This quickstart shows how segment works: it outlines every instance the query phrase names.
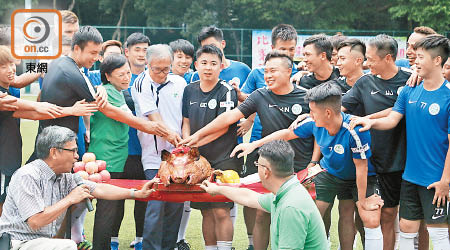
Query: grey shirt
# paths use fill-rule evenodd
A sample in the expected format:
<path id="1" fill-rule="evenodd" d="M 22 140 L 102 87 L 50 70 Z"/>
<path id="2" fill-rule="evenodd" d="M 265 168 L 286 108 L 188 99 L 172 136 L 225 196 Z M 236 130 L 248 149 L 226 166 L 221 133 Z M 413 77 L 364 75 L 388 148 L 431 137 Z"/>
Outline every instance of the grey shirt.
<path id="1" fill-rule="evenodd" d="M 42 160 L 38 159 L 18 169 L 13 175 L 8 188 L 8 194 L 5 201 L 2 214 L 0 218 L 0 234 L 6 232 L 10 234 L 13 240 L 30 240 L 43 237 L 46 238 L 51 238 L 55 236 L 59 229 L 66 213 L 65 211 L 55 220 L 37 230 L 32 230 L 26 222 L 30 217 L 43 211 L 45 208 L 53 205 L 68 195 L 77 185 L 73 178 L 73 174 L 67 173 L 56 175 L 50 167 Z M 94 182 L 84 181 L 92 193 L 97 185 Z"/>

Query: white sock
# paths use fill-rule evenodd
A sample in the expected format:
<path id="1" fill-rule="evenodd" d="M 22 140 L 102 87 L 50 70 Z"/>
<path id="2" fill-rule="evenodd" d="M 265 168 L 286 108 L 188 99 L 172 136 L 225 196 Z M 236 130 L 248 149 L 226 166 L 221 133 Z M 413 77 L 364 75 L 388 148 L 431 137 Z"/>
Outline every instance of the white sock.
<path id="1" fill-rule="evenodd" d="M 232 241 L 217 241 L 217 249 L 220 250 L 231 250 L 232 246 Z"/>
<path id="2" fill-rule="evenodd" d="M 416 233 L 407 233 L 400 231 L 399 250 L 409 250 L 414 249 L 414 238 L 418 235 L 417 231 Z"/>
<path id="3" fill-rule="evenodd" d="M 381 225 L 376 228 L 368 228 L 364 227 L 365 235 L 365 250 L 382 250 L 383 248 L 383 237 L 381 229 Z"/>
<path id="4" fill-rule="evenodd" d="M 397 212 L 397 217 L 396 217 L 394 226 L 395 234 L 395 241 L 394 250 L 397 249 L 398 249 L 399 243 L 400 234 L 399 221 L 399 215 Z"/>
<path id="5" fill-rule="evenodd" d="M 218 250 L 217 245 L 208 245 L 210 246 L 205 246 L 205 250 L 217 250 L 217 248 Z"/>
<path id="6" fill-rule="evenodd" d="M 143 241 L 143 237 L 135 237 L 135 243 L 142 242 Z"/>
<path id="7" fill-rule="evenodd" d="M 190 216 L 191 209 L 190 206 L 190 201 L 185 201 L 184 204 L 183 212 L 179 229 L 177 242 L 178 242 L 185 239 L 185 235 L 188 224 L 188 223 Z"/>
<path id="8" fill-rule="evenodd" d="M 119 243 L 119 238 L 117 237 L 111 237 L 111 242 L 115 242 Z"/>
<path id="9" fill-rule="evenodd" d="M 83 237 L 84 221 L 87 210 L 86 205 L 84 203 L 76 204 L 74 208 L 71 212 L 72 212 L 71 217 L 71 238 L 75 243 L 79 243 L 83 241 Z"/>
<path id="10" fill-rule="evenodd" d="M 253 235 L 248 235 L 248 238 L 249 244 L 247 245 L 252 246 L 253 246 Z"/>
<path id="11" fill-rule="evenodd" d="M 236 202 L 233 207 L 230 211 L 230 216 L 232 221 L 233 227 L 234 228 L 238 213 L 238 208 Z"/>
<path id="12" fill-rule="evenodd" d="M 446 250 L 450 249 L 450 243 L 448 229 L 447 227 L 443 228 L 429 227 L 427 227 L 428 233 L 429 231 L 429 236 L 433 244 L 433 249 L 436 250 Z"/>

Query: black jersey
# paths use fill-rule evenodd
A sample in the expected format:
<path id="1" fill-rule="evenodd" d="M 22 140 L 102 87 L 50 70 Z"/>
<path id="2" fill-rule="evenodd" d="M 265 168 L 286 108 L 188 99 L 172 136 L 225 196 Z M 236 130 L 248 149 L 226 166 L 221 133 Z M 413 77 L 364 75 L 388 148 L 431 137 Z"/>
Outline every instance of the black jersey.
<path id="1" fill-rule="evenodd" d="M 333 67 L 333 70 L 331 74 L 328 78 L 328 79 L 321 81 L 316 79 L 315 75 L 312 71 L 308 74 L 303 76 L 300 80 L 300 86 L 301 86 L 307 89 L 310 89 L 321 84 L 322 83 L 332 80 L 337 79 L 340 75 L 339 69 L 337 67 Z"/>
<path id="2" fill-rule="evenodd" d="M 220 80 L 210 92 L 203 92 L 200 87 L 200 81 L 192 82 L 184 88 L 182 112 L 184 118 L 189 118 L 190 129 L 190 133 L 193 134 L 215 119 L 219 115 L 236 107 L 238 103 L 237 94 L 231 85 L 222 80 Z M 243 163 L 243 158 L 230 158 L 229 156 L 234 148 L 237 144 L 237 123 L 230 125 L 227 132 L 215 140 L 199 148 L 200 154 L 206 158 L 211 164 L 213 168 L 226 169 L 231 169 L 239 171 Z"/>
<path id="3" fill-rule="evenodd" d="M 348 85 L 346 79 L 346 77 L 342 76 L 339 77 L 333 80 L 331 80 L 332 83 L 337 85 L 340 89 L 343 97 L 352 87 L 353 86 Z M 358 116 L 363 116 L 364 112 L 363 109 L 363 105 L 359 105 L 353 109 L 351 113 L 348 111 L 345 112 L 347 113 Z"/>
<path id="4" fill-rule="evenodd" d="M 6 176 L 10 176 L 21 166 L 22 160 L 22 140 L 20 130 L 19 119 L 13 117 L 14 112 L 10 111 L 0 111 L 0 172 Z M 0 86 L 0 92 L 5 92 L 9 94 L 11 93 L 8 90 Z"/>
<path id="5" fill-rule="evenodd" d="M 76 102 L 84 99 L 88 102 L 96 101 L 93 96 L 94 91 L 93 87 L 85 75 L 83 75 L 80 69 L 72 58 L 64 56 L 52 62 L 49 68 L 49 72 L 45 75 L 41 92 L 41 101 L 55 104 L 62 107 L 68 107 L 73 106 Z M 76 133 L 78 133 L 79 117 L 73 116 L 69 116 L 60 118 L 40 121 L 39 126 L 39 132 L 47 126 L 56 125 L 66 127 L 72 130 Z"/>
<path id="6" fill-rule="evenodd" d="M 398 72 L 392 79 L 384 80 L 375 75 L 367 74 L 358 79 L 354 86 L 343 98 L 343 105 L 351 114 L 358 106 L 362 106 L 363 115 L 368 115 L 393 107 L 401 90 L 405 85 L 411 74 L 409 69 L 399 68 Z M 371 129 L 371 137 L 373 153 L 370 159 L 375 168 L 376 172 L 381 173 L 387 173 L 400 171 L 404 169 L 406 157 L 406 135 L 405 120 L 404 117 L 394 129 L 384 131 Z"/>
<path id="7" fill-rule="evenodd" d="M 300 114 L 309 113 L 309 106 L 304 98 L 307 90 L 301 87 L 295 86 L 293 91 L 285 95 L 276 95 L 266 87 L 257 89 L 237 108 L 243 113 L 246 118 L 256 112 L 259 114 L 262 127 L 262 138 L 272 133 L 289 127 L 292 123 Z M 295 152 L 295 162 L 294 169 L 296 172 L 305 168 L 311 160 L 313 149 L 314 138 L 309 138 L 307 139 L 295 139 L 289 141 Z"/>

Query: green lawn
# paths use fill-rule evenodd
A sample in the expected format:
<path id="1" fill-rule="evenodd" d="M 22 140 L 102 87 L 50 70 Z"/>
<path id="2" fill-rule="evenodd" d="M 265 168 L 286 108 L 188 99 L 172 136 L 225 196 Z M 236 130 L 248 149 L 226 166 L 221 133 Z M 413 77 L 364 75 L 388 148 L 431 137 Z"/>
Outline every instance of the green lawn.
<path id="1" fill-rule="evenodd" d="M 119 236 L 121 249 L 128 249 L 128 244 L 134 239 L 135 235 L 133 212 L 134 201 L 126 201 L 125 214 Z M 201 215 L 199 211 L 193 209 L 191 215 L 187 231 L 187 240 L 191 245 L 193 250 L 199 250 L 203 249 L 203 242 L 201 230 Z M 33 150 L 35 137 L 37 132 L 37 122 L 33 121 L 21 121 L 21 129 L 23 141 L 23 161 L 26 161 Z M 233 243 L 233 246 L 238 250 L 245 250 L 248 244 L 246 230 L 242 214 L 242 207 L 239 205 L 239 216 L 237 221 Z M 333 212 L 333 216 L 331 232 L 332 249 L 337 249 L 338 244 L 337 223 L 337 210 L 335 205 Z M 90 212 L 86 218 L 85 223 L 85 231 L 88 239 L 92 241 L 92 233 L 94 216 L 94 212 Z M 358 244 L 358 250 L 362 250 L 361 244 Z M 34 99 L 31 97 L 24 97 L 27 99 Z M 336 205 L 339 202 L 335 202 Z"/>

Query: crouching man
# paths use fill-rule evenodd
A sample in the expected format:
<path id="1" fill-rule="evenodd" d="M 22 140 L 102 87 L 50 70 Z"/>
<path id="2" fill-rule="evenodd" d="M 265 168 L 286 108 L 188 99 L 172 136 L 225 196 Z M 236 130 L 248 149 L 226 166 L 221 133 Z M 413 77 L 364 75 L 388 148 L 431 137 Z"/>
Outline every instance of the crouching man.
<path id="1" fill-rule="evenodd" d="M 321 216 L 310 195 L 300 183 L 294 173 L 294 152 L 288 142 L 277 140 L 263 145 L 259 150 L 259 160 L 255 162 L 262 184 L 271 193 L 261 194 L 248 189 L 225 186 L 218 186 L 208 181 L 204 181 L 201 187 L 211 194 L 221 194 L 234 201 L 245 206 L 262 210 L 271 214 L 271 224 L 270 228 L 271 242 L 272 249 L 293 249 L 322 250 L 328 248 L 327 238 Z"/>
<path id="2" fill-rule="evenodd" d="M 62 239 L 52 239 L 57 235 L 65 216 L 67 210 L 71 205 L 83 202 L 87 198 L 98 198 L 112 200 L 117 200 L 133 198 L 146 198 L 153 192 L 151 188 L 154 180 L 147 182 L 139 191 L 116 187 L 108 184 L 98 184 L 88 181 L 78 186 L 74 179 L 74 175 L 70 173 L 74 163 L 78 158 L 76 141 L 77 137 L 75 133 L 67 128 L 56 126 L 51 126 L 44 129 L 37 139 L 36 147 L 38 159 L 18 169 L 12 177 L 0 221 L 0 234 L 7 233 L 11 236 L 13 250 L 74 249 L 78 249 L 74 241 Z"/>

